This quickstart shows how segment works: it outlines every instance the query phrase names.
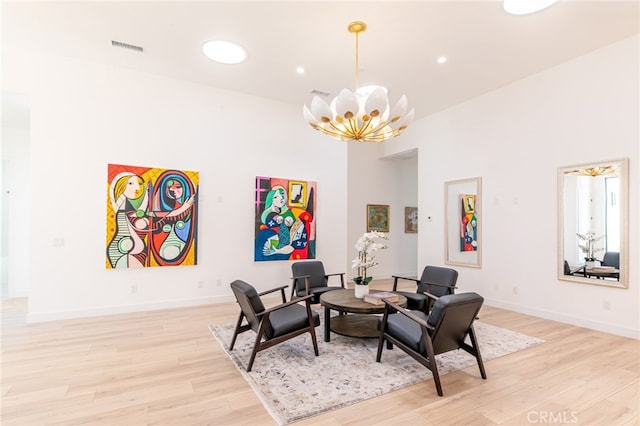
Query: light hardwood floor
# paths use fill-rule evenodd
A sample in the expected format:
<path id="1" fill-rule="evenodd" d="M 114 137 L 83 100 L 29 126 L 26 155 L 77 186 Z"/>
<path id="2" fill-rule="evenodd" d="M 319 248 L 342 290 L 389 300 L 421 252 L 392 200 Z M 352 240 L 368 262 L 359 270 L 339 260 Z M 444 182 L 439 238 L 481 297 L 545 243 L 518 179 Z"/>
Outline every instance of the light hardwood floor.
<path id="1" fill-rule="evenodd" d="M 26 299 L 10 299 L 2 302 L 2 410 L 1 425 L 272 425 L 276 424 L 208 330 L 208 324 L 236 321 L 238 309 L 235 303 L 25 325 Z M 442 376 L 445 397 L 437 397 L 432 380 L 297 423 L 301 425 L 522 425 L 530 424 L 639 425 L 640 342 L 486 306 L 480 314 L 482 321 L 544 339 L 546 343 L 485 363 L 489 380 L 480 380 L 476 366 Z"/>

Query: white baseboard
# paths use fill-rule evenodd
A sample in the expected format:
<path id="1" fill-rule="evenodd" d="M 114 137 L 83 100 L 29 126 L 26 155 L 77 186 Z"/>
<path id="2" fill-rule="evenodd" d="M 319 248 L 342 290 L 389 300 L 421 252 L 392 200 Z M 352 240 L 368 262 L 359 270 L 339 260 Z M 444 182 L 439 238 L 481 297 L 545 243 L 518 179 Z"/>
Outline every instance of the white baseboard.
<path id="1" fill-rule="evenodd" d="M 555 312 L 527 307 L 498 300 L 492 299 L 485 299 L 485 303 L 489 306 L 505 309 L 550 320 L 556 321 L 585 328 L 616 335 L 640 340 L 640 330 L 624 327 L 614 324 L 599 322 Z"/>
<path id="2" fill-rule="evenodd" d="M 215 304 L 236 301 L 232 296 L 217 296 L 203 298 L 175 300 L 119 306 L 98 307 L 78 310 L 32 313 L 27 313 L 27 323 L 34 323 L 61 320 L 100 316 L 141 312 L 187 307 Z"/>

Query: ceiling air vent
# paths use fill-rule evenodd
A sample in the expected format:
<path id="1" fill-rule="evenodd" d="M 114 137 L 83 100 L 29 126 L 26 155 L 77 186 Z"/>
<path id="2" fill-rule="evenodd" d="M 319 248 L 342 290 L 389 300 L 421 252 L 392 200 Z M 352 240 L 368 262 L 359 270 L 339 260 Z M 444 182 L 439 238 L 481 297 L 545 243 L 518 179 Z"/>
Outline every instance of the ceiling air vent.
<path id="1" fill-rule="evenodd" d="M 112 46 L 127 49 L 136 51 L 141 52 L 143 52 L 143 47 L 125 43 L 112 40 L 111 42 Z"/>
<path id="2" fill-rule="evenodd" d="M 330 93 L 324 92 L 316 89 L 312 89 L 314 90 L 311 90 L 311 94 L 317 95 L 321 96 L 326 97 L 330 96 Z"/>

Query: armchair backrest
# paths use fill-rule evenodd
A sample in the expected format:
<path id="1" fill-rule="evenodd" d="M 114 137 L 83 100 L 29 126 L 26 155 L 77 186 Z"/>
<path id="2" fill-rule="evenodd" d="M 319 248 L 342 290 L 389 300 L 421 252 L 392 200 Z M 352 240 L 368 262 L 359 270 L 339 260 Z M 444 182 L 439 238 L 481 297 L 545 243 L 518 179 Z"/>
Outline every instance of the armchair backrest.
<path id="1" fill-rule="evenodd" d="M 258 313 L 263 312 L 265 308 L 255 288 L 246 282 L 239 280 L 235 280 L 230 285 L 233 292 L 242 312 L 251 328 L 257 333 L 259 329 L 260 319 Z"/>
<path id="2" fill-rule="evenodd" d="M 427 292 L 438 297 L 453 293 L 458 276 L 458 272 L 456 270 L 449 268 L 434 266 L 426 266 L 424 269 L 417 288 L 417 292 Z M 436 284 L 440 285 L 431 285 L 431 283 Z"/>
<path id="3" fill-rule="evenodd" d="M 296 262 L 292 264 L 292 273 L 294 277 L 309 275 L 309 284 L 310 288 L 327 286 L 327 279 L 324 267 L 322 261 L 306 261 L 302 262 Z M 304 279 L 296 279 L 294 283 L 295 289 L 298 295 L 306 290 Z"/>
<path id="4" fill-rule="evenodd" d="M 434 328 L 431 334 L 435 354 L 443 353 L 451 350 L 458 349 L 464 341 L 467 334 L 483 304 L 484 299 L 479 294 L 472 292 L 441 296 L 435 303 L 427 319 L 427 323 Z"/>
<path id="5" fill-rule="evenodd" d="M 617 269 L 619 269 L 620 260 L 619 262 L 620 253 L 618 252 L 605 252 L 601 264 L 603 266 L 612 266 L 616 268 Z"/>

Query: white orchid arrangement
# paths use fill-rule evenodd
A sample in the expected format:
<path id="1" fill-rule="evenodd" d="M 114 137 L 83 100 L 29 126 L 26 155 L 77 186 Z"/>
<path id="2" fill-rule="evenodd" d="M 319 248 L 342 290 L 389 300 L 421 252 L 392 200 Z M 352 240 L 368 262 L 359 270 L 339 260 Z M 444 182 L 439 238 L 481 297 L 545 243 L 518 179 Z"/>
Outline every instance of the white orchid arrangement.
<path id="1" fill-rule="evenodd" d="M 354 277 L 353 280 L 357 285 L 368 285 L 372 278 L 373 277 L 367 275 L 367 270 L 377 265 L 378 265 L 373 254 L 375 251 L 388 248 L 386 244 L 376 242 L 377 239 L 388 240 L 388 237 L 384 234 L 378 231 L 366 232 L 359 238 L 354 246 L 358 252 L 358 256 L 352 262 L 352 269 L 357 269 L 358 276 Z"/>
<path id="2" fill-rule="evenodd" d="M 598 236 L 593 232 L 589 231 L 584 234 L 578 233 L 576 234 L 580 241 L 578 244 L 578 246 L 585 255 L 585 261 L 596 261 L 595 254 L 601 251 L 604 249 L 601 247 L 596 247 L 595 243 L 605 237 L 604 235 Z"/>

